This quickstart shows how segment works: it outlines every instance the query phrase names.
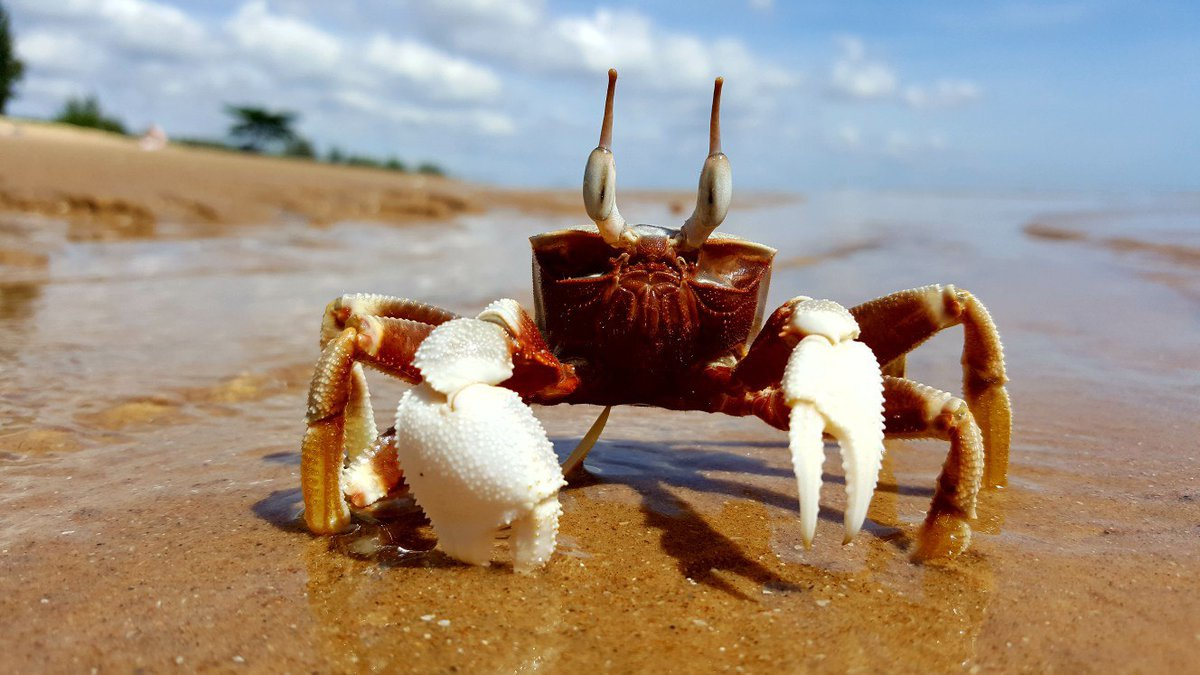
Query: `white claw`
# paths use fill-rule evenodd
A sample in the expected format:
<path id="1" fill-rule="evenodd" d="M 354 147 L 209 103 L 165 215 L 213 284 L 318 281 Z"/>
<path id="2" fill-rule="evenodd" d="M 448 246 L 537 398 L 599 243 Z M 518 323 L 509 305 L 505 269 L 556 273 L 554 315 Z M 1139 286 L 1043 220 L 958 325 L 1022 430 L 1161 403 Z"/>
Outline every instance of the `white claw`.
<path id="1" fill-rule="evenodd" d="M 810 545 L 815 530 L 823 457 L 822 433 L 829 433 L 839 440 L 846 480 L 845 542 L 850 541 L 858 532 L 865 518 L 877 481 L 883 453 L 883 407 L 882 376 L 874 355 L 867 346 L 849 338 L 857 335 L 857 327 L 847 311 L 827 301 L 808 301 L 797 306 L 797 314 L 820 314 L 825 316 L 803 316 L 792 323 L 810 328 L 821 327 L 820 333 L 805 336 L 791 354 L 782 381 L 787 402 L 791 408 L 789 439 L 799 488 L 802 531 L 805 546 Z"/>
<path id="2" fill-rule="evenodd" d="M 789 446 L 791 450 L 794 470 L 798 482 L 802 537 L 806 548 L 810 547 L 815 531 L 819 507 L 819 493 L 822 482 L 822 467 L 824 459 L 824 444 L 822 433 L 825 425 L 823 419 L 813 405 L 802 403 L 792 405 L 789 422 Z"/>
<path id="3" fill-rule="evenodd" d="M 515 529 L 512 544 L 515 570 L 523 572 L 545 564 L 555 547 L 559 506 L 557 494 L 565 482 L 544 429 L 515 392 L 494 385 L 511 375 L 512 363 L 503 329 L 491 322 L 462 318 L 439 326 L 424 340 L 415 357 L 425 382 L 403 394 L 396 414 L 396 454 L 415 500 L 429 518 L 446 554 L 471 564 L 488 565 L 491 547 L 499 528 L 511 524 Z"/>
<path id="4" fill-rule="evenodd" d="M 513 368 L 509 344 L 504 328 L 491 322 L 461 317 L 442 324 L 427 336 L 415 353 L 413 363 L 420 370 L 425 382 L 435 390 L 448 396 L 468 385 L 477 383 L 498 384 L 511 377 Z"/>

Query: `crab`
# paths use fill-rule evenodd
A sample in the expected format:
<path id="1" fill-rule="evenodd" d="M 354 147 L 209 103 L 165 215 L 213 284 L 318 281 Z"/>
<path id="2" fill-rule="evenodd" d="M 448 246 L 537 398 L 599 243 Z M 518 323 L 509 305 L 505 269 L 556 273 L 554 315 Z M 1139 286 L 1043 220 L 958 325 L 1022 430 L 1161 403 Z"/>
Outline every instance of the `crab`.
<path id="1" fill-rule="evenodd" d="M 715 81 L 710 126 L 710 152 L 702 167 L 695 210 L 679 229 L 625 222 L 616 205 L 615 161 L 611 146 L 616 71 L 610 71 L 599 145 L 588 157 L 583 180 L 584 207 L 593 225 L 532 236 L 534 314 L 510 299 L 497 300 L 472 319 L 409 299 L 371 294 L 347 294 L 328 304 L 322 321 L 320 354 L 309 394 L 301 471 L 306 526 L 316 534 L 333 534 L 352 527 L 353 514 L 405 488 L 428 517 L 444 553 L 467 564 L 488 565 L 499 530 L 508 527 L 514 569 L 523 573 L 545 565 L 556 548 L 561 490 L 596 441 L 613 405 L 638 405 L 756 417 L 787 433 L 798 487 L 801 539 L 810 547 L 815 532 L 826 435 L 838 440 L 846 479 L 845 542 L 860 530 L 877 483 L 886 436 L 948 440 L 949 450 L 912 555 L 917 559 L 954 556 L 968 549 L 980 488 L 1004 483 L 1011 423 L 1002 345 L 985 305 L 964 289 L 938 284 L 897 292 L 847 309 L 833 301 L 797 296 L 763 319 L 774 248 L 714 232 L 728 213 L 732 187 L 730 162 L 721 149 L 719 120 L 722 78 Z M 939 331 L 963 325 L 963 399 L 904 377 L 906 354 Z M 604 405 L 604 412 L 562 465 L 529 406 L 564 404 Z M 414 384 L 400 399 L 393 428 L 378 434 L 368 393 L 364 365 Z"/>

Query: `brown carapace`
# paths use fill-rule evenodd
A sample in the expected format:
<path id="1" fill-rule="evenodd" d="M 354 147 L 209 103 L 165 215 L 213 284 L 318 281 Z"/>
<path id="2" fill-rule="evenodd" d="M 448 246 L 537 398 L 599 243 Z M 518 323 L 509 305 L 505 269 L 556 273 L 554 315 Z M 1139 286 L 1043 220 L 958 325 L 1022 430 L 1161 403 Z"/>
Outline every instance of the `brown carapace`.
<path id="1" fill-rule="evenodd" d="M 875 387 L 882 383 L 883 435 L 944 439 L 951 447 L 914 552 L 916 559 L 952 555 L 967 549 L 979 488 L 1005 482 L 1011 420 L 1003 355 L 998 333 L 985 307 L 968 291 L 941 284 L 901 291 L 845 309 L 833 302 L 794 297 L 763 319 L 774 248 L 714 233 L 728 212 L 732 185 L 729 161 L 721 149 L 719 118 L 721 79 L 714 89 L 709 152 L 702 169 L 695 209 L 680 229 L 628 224 L 617 209 L 615 161 L 612 150 L 615 71 L 611 71 L 599 145 L 589 156 L 584 176 L 584 208 L 595 225 L 532 236 L 535 309 L 532 317 L 511 300 L 494 303 L 478 319 L 502 325 L 512 358 L 512 376 L 499 384 L 530 404 L 589 403 L 607 406 L 633 404 L 757 417 L 780 429 L 789 429 L 801 390 L 820 390 L 824 383 L 797 381 L 814 361 L 794 366 L 794 355 L 817 336 L 826 350 L 848 341 L 865 345 L 876 359 Z M 362 371 L 363 364 L 413 383 L 423 381 L 413 356 L 426 336 L 456 315 L 407 299 L 360 294 L 340 297 L 328 306 L 322 330 L 322 353 L 310 393 L 307 432 L 303 445 L 302 482 L 308 527 L 319 534 L 345 530 L 362 496 L 343 494 L 342 469 L 353 460 L 377 462 L 381 494 L 397 484 L 404 468 L 383 465 L 395 459 L 393 431 L 377 438 Z M 939 331 L 957 325 L 964 326 L 963 399 L 905 378 L 905 355 Z M 847 510 L 847 533 L 854 533 L 865 516 L 869 494 L 854 525 Z M 793 437 L 802 501 L 806 489 Z M 825 426 L 847 446 L 843 428 Z M 856 484 L 874 490 L 874 477 Z M 847 463 L 847 493 L 852 492 L 850 468 Z M 820 450 L 817 446 L 816 479 L 819 483 Z"/>
<path id="2" fill-rule="evenodd" d="M 614 250 L 595 231 L 571 230 L 533 236 L 535 313 L 539 327 L 558 359 L 573 366 L 582 383 L 566 402 L 610 405 L 643 404 L 686 409 L 715 409 L 715 400 L 706 405 L 694 399 L 699 386 L 706 384 L 702 371 L 710 364 L 734 361 L 744 355 L 747 344 L 761 324 L 774 249 L 730 238 L 713 238 L 697 251 L 677 251 L 673 231 L 645 224 L 630 228 L 636 239 L 624 250 Z"/>

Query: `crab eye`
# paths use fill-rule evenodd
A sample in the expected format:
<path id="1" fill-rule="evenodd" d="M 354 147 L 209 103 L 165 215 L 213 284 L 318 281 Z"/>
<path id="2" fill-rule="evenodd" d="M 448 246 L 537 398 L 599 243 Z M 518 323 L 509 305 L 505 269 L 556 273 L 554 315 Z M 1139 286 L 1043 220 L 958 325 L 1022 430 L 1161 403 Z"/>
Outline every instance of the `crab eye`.
<path id="1" fill-rule="evenodd" d="M 585 208 L 590 219 L 599 222 L 608 220 L 615 211 L 615 198 L 616 176 L 614 155 L 608 148 L 598 147 L 590 153 L 585 170 L 583 184 L 583 193 Z"/>
<path id="2" fill-rule="evenodd" d="M 587 214 L 595 223 L 604 240 L 612 247 L 636 238 L 626 226 L 626 222 L 619 212 L 615 202 L 616 182 L 615 159 L 611 149 L 614 92 L 617 74 L 614 68 L 609 73 L 609 80 L 599 145 L 590 153 L 585 169 L 583 184 L 583 197 Z"/>
<path id="3" fill-rule="evenodd" d="M 684 224 L 680 233 L 682 250 L 694 250 L 700 248 L 716 228 L 724 221 L 730 205 L 732 188 L 731 166 L 727 157 L 721 150 L 719 118 L 720 114 L 720 101 L 723 79 L 718 77 L 715 82 L 710 123 L 710 152 L 704 163 L 699 182 L 696 206 L 692 214 Z"/>

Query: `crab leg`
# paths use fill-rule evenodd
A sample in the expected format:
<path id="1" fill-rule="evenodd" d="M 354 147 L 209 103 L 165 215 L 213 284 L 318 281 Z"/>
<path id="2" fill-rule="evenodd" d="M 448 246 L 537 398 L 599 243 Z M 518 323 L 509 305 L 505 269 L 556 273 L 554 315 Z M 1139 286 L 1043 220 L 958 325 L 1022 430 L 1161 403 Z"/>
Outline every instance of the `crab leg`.
<path id="1" fill-rule="evenodd" d="M 357 507 L 365 507 L 387 494 L 404 476 L 396 459 L 394 435 L 378 439 L 362 367 L 365 364 L 416 385 L 427 377 L 416 357 L 420 345 L 434 330 L 457 316 L 446 310 L 406 300 L 375 295 L 347 295 L 329 304 L 322 325 L 322 350 L 309 391 L 308 426 L 302 445 L 301 477 L 307 526 L 315 533 L 334 533 L 348 528 L 351 516 L 346 500 Z M 529 315 L 513 300 L 502 300 L 491 304 L 479 317 L 505 335 L 508 364 L 502 384 L 519 396 L 542 402 L 553 402 L 570 393 L 579 384 L 572 368 L 559 362 L 551 353 Z M 459 345 L 462 354 L 473 354 L 474 344 Z M 447 377 L 446 368 L 433 370 L 435 379 Z"/>
<path id="2" fill-rule="evenodd" d="M 347 459 L 354 460 L 376 440 L 376 429 L 362 365 L 366 363 L 384 372 L 411 382 L 419 381 L 420 375 L 410 362 L 415 349 L 435 326 L 455 316 L 450 312 L 416 302 L 383 296 L 362 294 L 342 296 L 328 305 L 322 322 L 321 341 L 323 348 L 310 385 L 306 432 L 302 442 L 301 485 L 304 497 L 306 525 L 315 533 L 334 533 L 349 527 L 350 512 L 343 496 L 343 466 Z M 370 312 L 384 312 L 382 316 Z"/>
<path id="3" fill-rule="evenodd" d="M 746 356 L 739 361 L 734 372 L 734 381 L 752 392 L 779 385 L 780 377 L 793 351 L 803 336 L 792 327 L 792 318 L 797 306 L 812 299 L 805 296 L 798 296 L 787 301 L 771 314 L 754 340 Z"/>
<path id="4" fill-rule="evenodd" d="M 364 508 L 387 496 L 404 478 L 397 459 L 395 443 L 396 434 L 394 428 L 390 428 L 371 443 L 353 459 L 348 459 L 346 467 L 342 473 L 342 487 L 345 498 L 355 507 Z"/>
<path id="5" fill-rule="evenodd" d="M 938 480 L 936 490 L 920 536 L 919 545 L 913 556 L 919 560 L 956 555 L 969 547 L 971 532 L 969 521 L 976 517 L 976 503 L 984 472 L 984 448 L 980 431 L 966 403 L 948 393 L 902 378 L 884 377 L 884 412 L 886 433 L 890 436 L 943 439 L 950 441 L 950 450 Z"/>
<path id="6" fill-rule="evenodd" d="M 988 485 L 1003 485 L 1006 479 L 1011 427 L 1011 405 L 1004 385 L 1007 380 L 1002 346 L 998 332 L 987 309 L 968 291 L 949 285 L 931 285 L 898 292 L 858 305 L 850 310 L 863 330 L 861 340 L 870 347 L 887 373 L 897 377 L 904 377 L 904 355 L 941 330 L 960 324 L 964 326 L 964 344 L 962 356 L 964 397 L 981 431 L 986 455 L 985 477 Z"/>

